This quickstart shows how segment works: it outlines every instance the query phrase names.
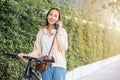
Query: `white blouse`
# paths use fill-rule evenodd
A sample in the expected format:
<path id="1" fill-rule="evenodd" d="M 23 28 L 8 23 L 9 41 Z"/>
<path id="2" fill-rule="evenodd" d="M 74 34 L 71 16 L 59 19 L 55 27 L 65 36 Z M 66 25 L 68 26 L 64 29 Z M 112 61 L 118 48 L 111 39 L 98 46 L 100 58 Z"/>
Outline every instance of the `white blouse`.
<path id="1" fill-rule="evenodd" d="M 53 29 L 51 31 L 52 36 L 48 36 L 47 31 L 47 29 L 44 29 L 42 37 L 42 55 L 48 55 L 49 52 L 53 41 L 54 36 L 55 36 L 56 31 L 57 30 Z M 52 56 L 52 53 L 50 53 L 50 56 Z"/>

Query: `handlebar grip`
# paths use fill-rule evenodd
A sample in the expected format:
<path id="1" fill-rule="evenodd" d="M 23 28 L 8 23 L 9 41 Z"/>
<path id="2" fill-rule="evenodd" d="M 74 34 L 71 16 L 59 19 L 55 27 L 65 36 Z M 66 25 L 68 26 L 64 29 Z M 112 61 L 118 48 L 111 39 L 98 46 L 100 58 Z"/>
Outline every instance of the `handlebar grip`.
<path id="1" fill-rule="evenodd" d="M 23 58 L 28 59 L 32 58 L 29 56 L 23 56 Z"/>
<path id="2" fill-rule="evenodd" d="M 38 59 L 30 56 L 23 56 L 23 58 L 30 60 L 36 60 Z"/>

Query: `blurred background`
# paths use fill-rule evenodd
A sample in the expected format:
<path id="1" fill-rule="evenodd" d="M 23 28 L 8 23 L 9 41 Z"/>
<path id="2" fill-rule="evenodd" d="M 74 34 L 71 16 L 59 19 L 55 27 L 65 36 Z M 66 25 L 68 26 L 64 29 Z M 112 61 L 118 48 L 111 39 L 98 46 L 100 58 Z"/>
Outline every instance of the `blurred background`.
<path id="1" fill-rule="evenodd" d="M 95 62 L 101 60 L 105 59 L 109 57 L 114 56 L 120 53 L 120 23 L 120 0 L 0 0 L 0 55 L 0 79 L 3 80 L 17 80 L 17 79 L 19 75 L 24 73 L 25 68 L 26 64 L 20 60 L 15 60 L 7 58 L 4 57 L 4 54 L 3 49 L 6 53 L 11 54 L 17 54 L 21 52 L 23 52 L 27 54 L 33 50 L 34 42 L 38 31 L 45 23 L 45 19 L 47 11 L 51 8 L 54 7 L 58 8 L 61 12 L 62 14 L 64 27 L 66 30 L 68 34 L 69 42 L 69 48 L 67 52 L 66 51 L 67 65 L 67 70 L 69 71 L 80 66 Z"/>

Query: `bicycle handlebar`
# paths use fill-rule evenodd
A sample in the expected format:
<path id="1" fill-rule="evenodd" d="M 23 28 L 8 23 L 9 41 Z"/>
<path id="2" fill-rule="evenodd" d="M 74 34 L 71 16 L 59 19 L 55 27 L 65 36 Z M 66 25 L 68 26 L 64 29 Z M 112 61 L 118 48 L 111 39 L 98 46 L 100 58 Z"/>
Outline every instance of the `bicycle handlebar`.
<path id="1" fill-rule="evenodd" d="M 54 63 L 55 61 L 53 57 L 50 57 L 52 58 L 48 60 L 46 59 L 38 58 L 27 56 L 23 56 L 23 58 L 27 59 L 29 61 L 41 63 L 49 62 Z M 7 58 L 10 57 L 10 58 L 21 59 L 17 56 L 19 55 L 13 54 L 4 54 Z"/>
<path id="2" fill-rule="evenodd" d="M 17 56 L 19 55 L 11 54 L 5 54 L 3 55 L 7 58 L 10 58 L 21 59 Z"/>
<path id="3" fill-rule="evenodd" d="M 54 58 L 52 56 L 51 59 L 48 59 L 38 58 L 27 56 L 23 56 L 23 58 L 30 60 L 34 62 L 38 62 L 42 63 L 47 62 L 51 62 L 51 63 L 55 62 Z"/>

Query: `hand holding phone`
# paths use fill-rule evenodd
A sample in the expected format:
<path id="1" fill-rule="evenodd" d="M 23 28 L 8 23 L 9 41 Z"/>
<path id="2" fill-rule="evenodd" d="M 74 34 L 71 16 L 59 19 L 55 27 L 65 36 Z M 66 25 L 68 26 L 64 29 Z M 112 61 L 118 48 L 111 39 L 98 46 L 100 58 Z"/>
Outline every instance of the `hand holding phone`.
<path id="1" fill-rule="evenodd" d="M 62 22 L 61 21 L 57 21 L 55 25 L 55 29 L 57 30 L 61 28 L 62 26 Z"/>
<path id="2" fill-rule="evenodd" d="M 55 25 L 55 26 L 56 31 L 59 27 L 59 24 L 57 22 Z"/>

